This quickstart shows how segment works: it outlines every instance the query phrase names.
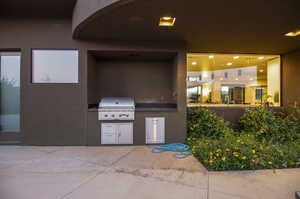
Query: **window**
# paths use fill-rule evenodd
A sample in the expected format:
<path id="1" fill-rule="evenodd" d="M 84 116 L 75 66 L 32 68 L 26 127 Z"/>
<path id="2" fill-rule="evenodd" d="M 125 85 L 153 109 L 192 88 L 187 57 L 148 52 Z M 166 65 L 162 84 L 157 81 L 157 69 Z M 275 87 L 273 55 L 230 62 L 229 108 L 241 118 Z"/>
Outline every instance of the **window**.
<path id="1" fill-rule="evenodd" d="M 32 50 L 32 82 L 35 83 L 78 83 L 78 50 Z"/>
<path id="2" fill-rule="evenodd" d="M 242 70 L 240 68 L 238 71 L 238 76 L 242 76 Z"/>
<path id="3" fill-rule="evenodd" d="M 0 52 L 0 75 L 1 79 L 0 84 L 0 132 L 11 133 L 16 133 L 20 131 L 20 61 L 21 57 L 19 52 Z"/>
<path id="4" fill-rule="evenodd" d="M 256 88 L 256 98 L 255 96 L 256 100 L 262 100 L 263 96 L 263 88 Z"/>
<path id="5" fill-rule="evenodd" d="M 224 76 L 227 80 L 228 76 L 228 72 L 224 72 Z"/>
<path id="6" fill-rule="evenodd" d="M 249 55 L 215 54 L 212 59 L 210 54 L 188 54 L 188 67 L 187 75 L 191 77 L 202 77 L 197 80 L 191 81 L 191 79 L 187 79 L 187 100 L 188 106 L 202 105 L 207 106 L 218 106 L 222 105 L 231 106 L 252 106 L 261 105 L 267 103 L 273 106 L 280 106 L 280 56 L 274 55 Z M 192 62 L 197 62 L 197 65 L 193 65 Z"/>

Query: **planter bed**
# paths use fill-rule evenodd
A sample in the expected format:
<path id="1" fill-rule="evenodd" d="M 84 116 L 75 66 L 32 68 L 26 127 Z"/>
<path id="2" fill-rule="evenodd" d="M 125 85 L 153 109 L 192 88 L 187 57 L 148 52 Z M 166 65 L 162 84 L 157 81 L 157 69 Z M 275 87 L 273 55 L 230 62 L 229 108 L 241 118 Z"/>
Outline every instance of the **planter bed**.
<path id="1" fill-rule="evenodd" d="M 239 124 L 239 129 L 232 129 L 228 123 L 211 111 L 205 108 L 194 108 L 188 110 L 188 136 L 187 141 L 194 155 L 207 169 L 216 171 L 233 170 L 279 169 L 282 168 L 300 168 L 300 138 L 299 134 L 300 124 L 300 113 L 299 109 L 292 109 L 285 112 L 275 113 L 271 110 L 261 107 L 253 109 L 247 111 L 241 118 Z"/>

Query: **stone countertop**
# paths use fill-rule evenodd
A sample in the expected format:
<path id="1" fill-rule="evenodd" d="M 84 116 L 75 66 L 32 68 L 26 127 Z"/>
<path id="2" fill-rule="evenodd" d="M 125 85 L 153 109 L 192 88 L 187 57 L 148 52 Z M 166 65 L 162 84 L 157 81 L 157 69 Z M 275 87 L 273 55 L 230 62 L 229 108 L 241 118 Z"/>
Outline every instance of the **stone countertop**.
<path id="1" fill-rule="evenodd" d="M 138 112 L 177 112 L 177 105 L 175 104 L 147 104 L 137 103 L 136 106 L 135 111 Z M 98 112 L 98 106 L 96 105 L 89 105 L 88 111 L 91 112 Z"/>
<path id="2" fill-rule="evenodd" d="M 177 108 L 158 108 L 152 107 L 154 108 L 136 108 L 135 111 L 138 112 L 177 112 Z"/>

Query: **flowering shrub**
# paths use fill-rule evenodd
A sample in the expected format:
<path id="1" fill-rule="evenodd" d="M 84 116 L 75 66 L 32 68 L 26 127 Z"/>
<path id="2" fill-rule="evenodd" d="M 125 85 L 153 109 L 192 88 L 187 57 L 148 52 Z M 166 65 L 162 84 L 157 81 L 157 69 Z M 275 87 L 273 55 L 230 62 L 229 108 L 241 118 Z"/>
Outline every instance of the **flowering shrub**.
<path id="1" fill-rule="evenodd" d="M 229 122 L 226 121 L 221 118 L 214 112 L 206 108 L 191 108 L 193 109 L 188 109 L 188 116 L 187 121 L 188 125 L 187 134 L 188 132 L 188 137 L 193 138 L 200 138 L 204 136 L 212 137 L 217 138 L 224 135 L 224 134 L 232 132 L 232 130 L 229 126 Z"/>
<path id="2" fill-rule="evenodd" d="M 277 115 L 270 109 L 259 107 L 253 108 L 247 109 L 245 113 L 241 118 L 239 122 L 242 131 L 250 133 L 255 135 L 260 140 L 264 139 L 271 140 L 274 142 L 289 142 L 299 138 L 300 122 L 300 114 L 299 109 L 293 109 L 288 111 L 290 112 L 285 114 L 283 113 Z"/>
<path id="3" fill-rule="evenodd" d="M 297 114 L 295 112 L 278 116 L 269 110 L 261 110 L 264 108 L 257 108 L 247 112 L 245 114 L 242 118 L 242 127 L 240 132 L 232 130 L 226 125 L 224 125 L 220 132 L 218 129 L 212 130 L 210 125 L 209 125 L 209 134 L 205 133 L 205 126 L 195 131 L 189 127 L 189 132 L 187 142 L 190 146 L 195 157 L 199 159 L 203 165 L 209 169 L 221 171 L 226 170 L 257 169 L 285 168 L 296 167 L 300 167 L 300 140 L 298 134 L 300 125 L 300 118 L 292 114 Z M 193 114 L 198 113 L 214 115 L 216 113 L 212 113 L 207 109 L 194 111 Z M 208 117 L 213 120 L 222 120 L 218 121 L 210 122 L 210 124 L 223 124 L 223 120 L 217 117 Z M 208 118 L 200 116 L 198 122 L 202 124 L 206 121 L 202 118 Z M 193 122 L 188 124 L 192 124 L 196 127 L 197 119 L 193 118 Z M 288 136 L 283 136 L 279 133 L 285 133 L 288 132 Z M 212 135 L 210 133 L 216 131 L 218 136 Z M 272 123 L 274 121 L 278 122 L 273 128 Z M 260 124 L 261 125 L 256 125 L 255 121 Z M 268 129 L 263 131 L 262 128 Z M 272 132 L 276 130 L 278 132 Z M 289 129 L 284 129 L 288 127 Z M 204 108 L 196 108 L 200 109 Z"/>

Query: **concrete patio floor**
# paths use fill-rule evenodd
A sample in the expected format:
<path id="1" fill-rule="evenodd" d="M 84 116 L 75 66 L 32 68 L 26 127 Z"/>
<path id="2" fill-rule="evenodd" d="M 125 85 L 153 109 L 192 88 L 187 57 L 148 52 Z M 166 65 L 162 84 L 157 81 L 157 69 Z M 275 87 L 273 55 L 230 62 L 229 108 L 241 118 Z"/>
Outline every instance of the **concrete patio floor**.
<path id="1" fill-rule="evenodd" d="M 152 154 L 148 147 L 144 146 L 102 147 L 45 147 L 23 146 L 0 146 L 0 199 L 7 199 L 101 199 L 124 199 L 128 198 L 133 199 L 183 199 L 290 199 L 294 199 L 294 192 L 300 189 L 300 169 L 270 170 L 234 172 L 208 172 L 197 160 L 192 157 L 182 160 L 172 158 L 171 153 Z"/>

